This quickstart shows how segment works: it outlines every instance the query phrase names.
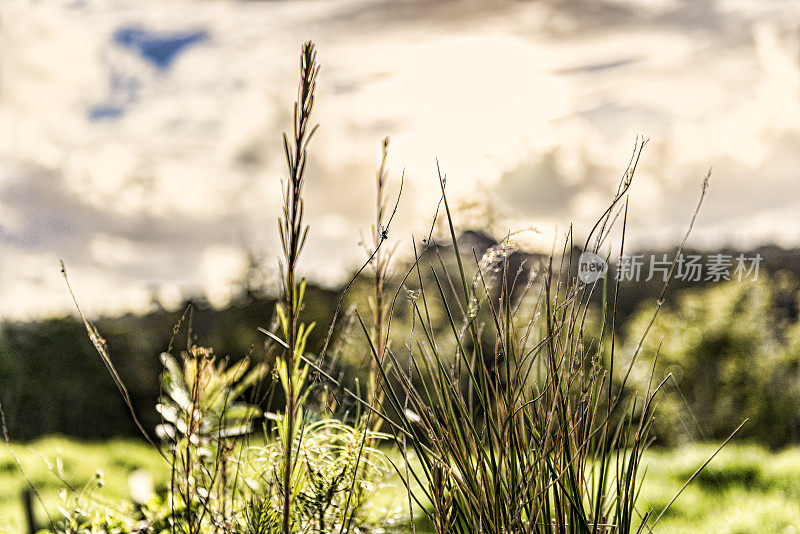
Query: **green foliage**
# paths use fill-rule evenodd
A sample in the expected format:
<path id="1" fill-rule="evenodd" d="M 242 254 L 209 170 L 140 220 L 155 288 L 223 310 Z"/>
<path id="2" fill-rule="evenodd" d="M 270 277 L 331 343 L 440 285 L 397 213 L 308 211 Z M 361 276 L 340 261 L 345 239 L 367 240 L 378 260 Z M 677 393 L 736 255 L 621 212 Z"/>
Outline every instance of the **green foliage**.
<path id="1" fill-rule="evenodd" d="M 249 363 L 244 359 L 229 369 L 206 348 L 195 347 L 177 359 L 168 354 L 162 354 L 164 398 L 158 408 L 165 421 L 160 428 L 166 447 L 164 453 L 171 473 L 168 486 L 136 507 L 129 501 L 95 499 L 92 492 L 103 485 L 99 474 L 77 490 L 71 484 L 59 490 L 62 502 L 56 507 L 59 514 L 47 531 L 57 534 L 132 533 L 144 528 L 160 534 L 173 532 L 202 534 L 215 532 L 272 533 L 280 531 L 279 512 L 282 501 L 282 462 L 284 447 L 282 439 L 268 441 L 266 445 L 250 445 L 236 439 L 249 433 L 259 409 L 238 400 L 247 389 L 265 375 L 263 365 L 248 370 Z M 374 491 L 376 483 L 388 476 L 389 464 L 384 454 L 364 444 L 387 438 L 367 430 L 365 418 L 357 428 L 332 419 L 325 419 L 300 426 L 292 445 L 296 453 L 291 485 L 293 497 L 292 518 L 293 532 L 327 532 L 347 526 L 377 525 L 388 518 L 379 516 L 365 503 Z M 282 417 L 271 415 L 279 429 Z"/>
<path id="2" fill-rule="evenodd" d="M 248 371 L 249 362 L 246 358 L 228 369 L 224 361 L 218 363 L 209 349 L 194 346 L 189 352 L 182 355 L 181 364 L 168 354 L 161 354 L 165 369 L 162 381 L 165 397 L 157 407 L 165 422 L 159 426 L 160 434 L 168 440 L 168 458 L 171 463 L 173 475 L 168 497 L 171 514 L 168 522 L 176 524 L 180 532 L 199 533 L 224 528 L 231 523 L 237 497 L 235 456 L 233 438 L 251 433 L 253 420 L 261 411 L 255 406 L 239 401 L 244 392 L 265 375 L 266 366 L 260 365 Z"/>
<path id="3" fill-rule="evenodd" d="M 98 359 L 81 323 L 71 318 L 46 320 L 36 323 L 5 323 L 0 329 L 0 397 L 7 414 L 10 435 L 16 439 L 28 440 L 43 434 L 61 433 L 83 438 L 92 437 L 110 438 L 119 435 L 131 435 L 135 429 L 102 362 Z M 92 385 L 89 387 L 76 387 L 76 384 Z"/>
<path id="4" fill-rule="evenodd" d="M 57 533 L 82 534 L 126 534 L 136 531 L 135 522 L 130 519 L 133 513 L 132 506 L 128 505 L 126 510 L 120 510 L 109 504 L 103 505 L 93 498 L 92 494 L 96 488 L 101 488 L 104 484 L 102 472 L 97 471 L 95 476 L 80 489 L 69 491 L 63 488 L 59 490 L 59 496 L 62 502 L 57 508 L 58 516 L 53 519 L 52 529 Z M 43 530 L 43 534 L 51 531 Z"/>
<path id="5" fill-rule="evenodd" d="M 673 444 L 697 440 L 724 438 L 746 418 L 751 420 L 742 428 L 739 439 L 749 438 L 774 446 L 796 441 L 800 436 L 800 331 L 798 325 L 775 320 L 774 283 L 763 275 L 757 282 L 735 282 L 720 284 L 698 291 L 683 291 L 674 306 L 665 307 L 644 343 L 642 356 L 631 375 L 632 383 L 641 393 L 649 380 L 648 371 L 657 357 L 656 380 L 667 380 L 659 406 L 659 416 L 655 424 L 655 433 L 664 443 Z M 644 309 L 632 319 L 624 355 L 634 352 L 636 338 L 646 327 L 651 315 Z"/>
<path id="6" fill-rule="evenodd" d="M 302 436 L 297 436 L 293 445 L 296 452 L 297 468 L 293 471 L 292 484 L 293 500 L 291 524 L 294 532 L 324 532 L 339 531 L 350 525 L 362 528 L 369 525 L 377 526 L 387 517 L 376 517 L 366 502 L 375 490 L 376 482 L 385 478 L 390 470 L 386 455 L 364 443 L 388 437 L 366 429 L 366 418 L 357 428 L 332 419 L 323 419 L 307 425 L 302 431 Z M 257 465 L 255 480 L 259 489 L 254 495 L 254 500 L 243 521 L 242 531 L 247 533 L 276 532 L 281 503 L 280 478 L 280 467 L 283 457 L 283 442 L 279 440 L 255 449 L 254 461 Z"/>
<path id="7" fill-rule="evenodd" d="M 209 349 L 194 346 L 189 353 L 182 354 L 182 365 L 168 352 L 161 355 L 165 369 L 162 380 L 162 387 L 166 397 L 155 407 L 165 421 L 155 429 L 161 437 L 168 437 L 172 440 L 190 439 L 203 446 L 220 439 L 243 435 L 252 431 L 252 420 L 261 413 L 257 406 L 237 401 L 250 388 L 263 378 L 267 370 L 263 363 L 248 370 L 250 359 L 244 358 L 227 370 L 225 360 L 217 362 Z"/>
<path id="8" fill-rule="evenodd" d="M 104 515 L 108 511 L 116 514 L 127 511 L 125 503 L 130 501 L 128 481 L 130 475 L 135 472 L 149 472 L 155 488 L 165 488 L 169 481 L 169 471 L 167 465 L 154 449 L 144 443 L 128 440 L 109 440 L 105 442 L 88 442 L 56 437 L 50 437 L 26 444 L 14 443 L 13 449 L 24 471 L 36 488 L 53 520 L 60 521 L 64 519 L 59 507 L 69 511 L 74 504 L 76 509 L 96 511 Z M 7 448 L 0 451 L 0 533 L 24 533 L 24 517 L 20 497 L 27 484 L 19 468 Z M 38 501 L 34 497 L 34 507 L 39 525 L 48 525 L 49 521 Z M 102 486 L 96 476 L 98 472 L 102 474 Z"/>
<path id="9" fill-rule="evenodd" d="M 140 436 L 106 368 L 98 358 L 82 324 L 74 318 L 64 317 L 25 323 L 4 323 L 0 326 L 0 401 L 5 409 L 11 437 L 20 441 L 32 440 L 45 435 L 60 434 L 86 439 L 135 438 Z M 173 329 L 182 317 L 183 308 L 176 311 L 159 309 L 147 314 L 98 319 L 95 324 L 107 341 L 112 360 L 129 391 L 135 409 L 148 431 L 160 423 L 160 416 L 152 408 L 160 393 L 160 376 L 163 369 L 158 355 L 169 347 L 173 338 L 184 341 L 176 345 L 183 350 L 189 324 L 204 346 L 214 347 L 217 354 L 230 355 L 234 361 L 248 353 L 252 362 L 274 363 L 274 354 L 265 348 L 257 328 L 271 322 L 277 301 L 259 293 L 248 297 L 242 296 L 224 308 L 214 309 L 200 301 L 194 302 L 190 321 L 187 315 L 177 336 Z M 306 288 L 304 317 L 310 322 L 328 324 L 336 306 L 337 291 L 310 285 Z M 326 331 L 316 328 L 308 337 L 308 346 L 315 351 L 323 344 Z M 283 400 L 279 394 L 260 406 L 266 411 L 282 410 Z M 355 365 L 346 359 L 341 361 L 343 372 L 355 371 Z"/>

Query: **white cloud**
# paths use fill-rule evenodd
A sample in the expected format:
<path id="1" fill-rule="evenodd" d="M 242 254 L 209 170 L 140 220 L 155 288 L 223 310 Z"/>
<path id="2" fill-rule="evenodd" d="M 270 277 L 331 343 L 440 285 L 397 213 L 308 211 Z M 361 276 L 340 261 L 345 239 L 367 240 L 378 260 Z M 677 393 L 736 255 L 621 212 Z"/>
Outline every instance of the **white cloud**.
<path id="1" fill-rule="evenodd" d="M 241 249 L 230 246 L 213 246 L 204 250 L 199 260 L 200 264 L 200 280 L 206 297 L 212 305 L 224 305 L 235 294 L 237 282 L 241 281 L 241 276 L 247 265 L 247 258 Z"/>
<path id="2" fill-rule="evenodd" d="M 317 39 L 322 70 L 316 118 L 323 125 L 313 145 L 306 192 L 311 235 L 304 259 L 308 274 L 331 282 L 360 261 L 359 230 L 369 228 L 373 206 L 372 188 L 380 138 L 391 134 L 391 170 L 394 188 L 404 167 L 407 182 L 391 238 L 426 231 L 437 200 L 436 157 L 442 164 L 454 202 L 503 183 L 515 192 L 508 224 L 543 228 L 534 241 L 549 249 L 553 226 L 586 225 L 612 191 L 627 161 L 637 132 L 652 136 L 633 193 L 631 239 L 672 241 L 683 232 L 705 168 L 716 166 L 711 193 L 696 236 L 712 244 L 724 238 L 746 243 L 772 238 L 796 244 L 789 216 L 799 197 L 785 185 L 794 181 L 800 110 L 800 71 L 797 64 L 796 3 L 632 0 L 486 3 L 468 0 L 446 3 L 348 0 L 295 2 L 229 2 L 132 0 L 75 2 L 7 0 L 0 37 L 0 314 L 14 317 L 68 310 L 51 259 L 64 255 L 94 313 L 148 305 L 153 289 L 172 302 L 186 288 L 198 288 L 216 303 L 225 300 L 243 263 L 243 247 L 278 248 L 274 235 L 283 169 L 280 130 L 288 128 L 300 42 Z M 112 43 L 115 30 L 136 26 L 155 32 L 207 31 L 208 39 L 186 48 L 166 70 L 146 62 L 139 51 Z M 90 120 L 98 106 L 119 114 L 116 119 Z"/>

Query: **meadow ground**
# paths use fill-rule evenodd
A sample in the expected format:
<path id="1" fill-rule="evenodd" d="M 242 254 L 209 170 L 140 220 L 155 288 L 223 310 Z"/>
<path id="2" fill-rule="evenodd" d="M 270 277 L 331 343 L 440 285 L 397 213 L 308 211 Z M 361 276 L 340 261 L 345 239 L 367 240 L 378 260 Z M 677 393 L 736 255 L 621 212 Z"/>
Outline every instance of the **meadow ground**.
<path id="1" fill-rule="evenodd" d="M 772 453 L 757 446 L 728 445 L 680 496 L 654 531 L 661 533 L 800 533 L 800 447 Z M 147 444 L 131 441 L 81 442 L 53 436 L 28 444 L 15 444 L 14 450 L 28 475 L 40 492 L 51 514 L 57 514 L 60 501 L 59 489 L 65 487 L 56 474 L 59 470 L 65 481 L 78 488 L 94 477 L 97 470 L 101 470 L 106 484 L 95 496 L 111 501 L 128 495 L 128 475 L 139 468 L 151 472 L 156 485 L 168 483 L 169 472 L 164 462 Z M 672 450 L 651 450 L 646 455 L 646 482 L 639 502 L 642 512 L 650 507 L 657 512 L 663 509 L 690 476 L 716 448 L 711 445 L 694 445 Z M 23 511 L 20 497 L 25 481 L 8 449 L 4 447 L 0 453 L 0 532 L 17 533 L 24 532 Z M 378 506 L 404 500 L 390 479 L 378 495 Z"/>

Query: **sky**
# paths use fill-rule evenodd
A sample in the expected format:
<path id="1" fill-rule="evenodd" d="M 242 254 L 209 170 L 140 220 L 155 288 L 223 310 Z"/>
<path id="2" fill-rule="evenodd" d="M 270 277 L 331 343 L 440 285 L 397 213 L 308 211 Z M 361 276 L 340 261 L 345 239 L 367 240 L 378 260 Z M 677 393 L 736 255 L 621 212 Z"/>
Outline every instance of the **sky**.
<path id="1" fill-rule="evenodd" d="M 389 236 L 404 250 L 426 233 L 438 200 L 437 162 L 447 177 L 448 195 L 464 228 L 490 222 L 496 233 L 535 227 L 518 235 L 521 247 L 546 250 L 573 223 L 577 235 L 584 234 L 606 207 L 629 160 L 637 135 L 649 137 L 631 193 L 628 238 L 634 246 L 675 246 L 687 227 L 705 172 L 713 166 L 712 186 L 689 243 L 706 248 L 762 244 L 800 245 L 800 179 L 800 2 L 747 0 L 275 0 L 0 0 L 0 318 L 15 320 L 67 313 L 72 305 L 59 272 L 58 258 L 65 260 L 75 292 L 90 315 L 147 310 L 154 294 L 168 306 L 199 293 L 220 306 L 231 296 L 252 253 L 276 269 L 280 180 L 285 174 L 280 132 L 289 129 L 302 42 L 316 41 L 321 71 L 314 120 L 322 125 L 312 144 L 305 194 L 310 234 L 301 272 L 327 285 L 340 282 L 365 259 L 359 237 L 369 230 L 374 208 L 374 178 L 383 137 L 390 136 L 390 190 L 396 194 L 403 175 L 403 192 Z"/>

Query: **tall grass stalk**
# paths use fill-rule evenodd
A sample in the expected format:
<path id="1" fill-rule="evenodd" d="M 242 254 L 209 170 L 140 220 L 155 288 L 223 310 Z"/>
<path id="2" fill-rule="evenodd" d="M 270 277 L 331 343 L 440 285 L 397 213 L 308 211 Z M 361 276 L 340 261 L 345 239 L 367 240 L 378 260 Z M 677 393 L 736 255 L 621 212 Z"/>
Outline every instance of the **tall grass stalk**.
<path id="1" fill-rule="evenodd" d="M 376 173 L 376 218 L 371 230 L 372 243 L 370 248 L 365 245 L 366 251 L 371 263 L 373 272 L 374 298 L 370 303 L 373 315 L 373 321 L 372 342 L 381 358 L 385 358 L 385 350 L 387 346 L 387 337 L 385 320 L 388 308 L 385 298 L 385 287 L 388 280 L 390 263 L 395 248 L 382 246 L 388 235 L 386 220 L 388 214 L 389 200 L 386 191 L 388 176 L 387 164 L 389 141 L 388 137 L 383 139 L 380 165 Z M 384 399 L 384 394 L 380 384 L 378 367 L 380 363 L 374 359 L 370 358 L 370 369 L 368 378 L 367 399 L 374 405 L 380 406 Z M 373 431 L 378 431 L 382 423 L 381 419 L 370 413 L 370 426 Z"/>
<path id="2" fill-rule="evenodd" d="M 283 184 L 284 201 L 282 215 L 278 222 L 283 255 L 281 266 L 284 282 L 284 303 L 277 308 L 286 349 L 282 358 L 277 361 L 278 371 L 286 399 L 284 417 L 278 426 L 284 453 L 282 471 L 283 492 L 282 521 L 282 532 L 288 534 L 292 531 L 291 519 L 292 503 L 295 493 L 292 482 L 294 468 L 293 449 L 298 427 L 298 421 L 302 421 L 302 392 L 308 368 L 302 361 L 307 337 L 314 325 L 306 327 L 298 322 L 305 289 L 305 279 L 297 280 L 297 264 L 308 234 L 309 227 L 304 223 L 304 206 L 302 193 L 307 162 L 307 147 L 318 126 L 310 127 L 309 122 L 314 103 L 317 76 L 319 71 L 314 43 L 307 41 L 302 48 L 300 66 L 300 80 L 297 99 L 294 105 L 292 138 L 284 133 L 283 142 L 288 170 L 288 178 Z"/>

